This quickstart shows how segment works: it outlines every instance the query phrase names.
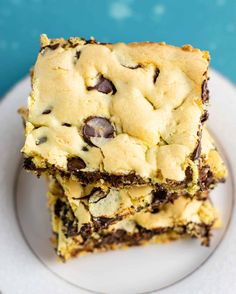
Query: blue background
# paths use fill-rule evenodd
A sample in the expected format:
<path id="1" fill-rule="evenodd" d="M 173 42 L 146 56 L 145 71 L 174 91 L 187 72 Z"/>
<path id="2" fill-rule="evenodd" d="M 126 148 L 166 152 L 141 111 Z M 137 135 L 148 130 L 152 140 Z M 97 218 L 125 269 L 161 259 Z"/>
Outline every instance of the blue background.
<path id="1" fill-rule="evenodd" d="M 236 83 L 236 0 L 115 0 L 69 0 L 65 1 L 57 0 L 0 0 L 0 97 L 16 82 L 28 73 L 30 67 L 34 64 L 39 48 L 39 33 L 47 33 L 50 38 L 57 37 L 82 36 L 88 39 L 91 35 L 101 42 L 131 41 L 165 41 L 174 45 L 191 44 L 202 49 L 208 49 L 211 53 L 212 60 L 211 65 Z"/>

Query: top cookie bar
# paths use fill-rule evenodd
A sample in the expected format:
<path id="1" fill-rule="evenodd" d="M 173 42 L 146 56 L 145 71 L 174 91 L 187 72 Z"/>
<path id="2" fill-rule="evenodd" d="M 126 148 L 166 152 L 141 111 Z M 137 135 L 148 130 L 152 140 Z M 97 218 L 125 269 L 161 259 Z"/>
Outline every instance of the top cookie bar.
<path id="1" fill-rule="evenodd" d="M 102 44 L 94 40 L 86 41 L 80 38 L 60 39 L 49 40 L 46 35 L 42 35 L 40 52 L 32 74 L 32 89 L 28 101 L 28 114 L 26 124 L 26 141 L 22 150 L 26 159 L 25 167 L 40 173 L 44 171 L 58 172 L 72 176 L 82 182 L 94 182 L 102 179 L 114 186 L 150 183 L 168 183 L 175 186 L 182 185 L 188 177 L 188 185 L 197 184 L 199 172 L 198 168 L 199 146 L 202 124 L 206 117 L 205 105 L 208 101 L 207 74 L 209 59 L 208 52 L 192 48 L 189 44 L 179 48 L 161 43 L 132 43 Z M 189 170 L 192 178 L 189 184 Z"/>

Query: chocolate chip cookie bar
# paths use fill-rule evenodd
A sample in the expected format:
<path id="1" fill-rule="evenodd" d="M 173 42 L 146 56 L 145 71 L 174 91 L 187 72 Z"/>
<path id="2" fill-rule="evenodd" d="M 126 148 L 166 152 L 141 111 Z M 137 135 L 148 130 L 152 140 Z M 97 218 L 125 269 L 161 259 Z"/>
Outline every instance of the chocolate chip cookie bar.
<path id="1" fill-rule="evenodd" d="M 148 212 L 139 212 L 115 223 L 104 227 L 98 227 L 93 231 L 89 225 L 80 223 L 77 218 L 67 197 L 60 192 L 62 192 L 56 181 L 51 181 L 48 196 L 48 200 L 52 223 L 52 229 L 54 233 L 53 243 L 58 256 L 65 260 L 85 253 L 111 250 L 150 243 L 165 242 L 178 239 L 186 236 L 199 238 L 203 245 L 208 246 L 210 241 L 212 228 L 218 226 L 220 222 L 217 210 L 213 207 L 209 200 L 199 200 L 187 198 L 183 196 L 163 206 L 161 210 L 152 213 Z"/>
<path id="2" fill-rule="evenodd" d="M 165 191 L 155 191 L 152 186 L 134 186 L 121 189 L 117 189 L 112 187 L 103 186 L 87 185 L 83 187 L 80 183 L 70 180 L 66 181 L 62 179 L 57 180 L 52 178 L 51 183 L 55 182 L 54 184 L 57 188 L 56 194 L 59 196 L 55 207 L 60 207 L 64 205 L 62 200 L 65 196 L 71 208 L 73 213 L 78 221 L 78 232 L 83 231 L 85 228 L 94 231 L 100 230 L 120 221 L 140 211 L 149 211 L 153 212 L 159 210 L 168 202 L 172 202 L 180 196 L 175 193 L 168 193 Z M 205 193 L 201 196 L 207 197 L 207 193 Z M 195 196 L 200 197 L 201 195 Z"/>
<path id="3" fill-rule="evenodd" d="M 201 172 L 201 153 L 200 146 L 202 126 L 207 117 L 206 107 L 209 92 L 207 88 L 209 57 L 208 52 L 193 48 L 189 45 L 179 48 L 161 43 L 132 43 L 102 44 L 93 39 L 86 41 L 80 38 L 60 39 L 51 40 L 42 34 L 40 51 L 32 73 L 32 89 L 28 101 L 28 113 L 26 123 L 26 139 L 22 151 L 25 158 L 25 168 L 38 173 L 60 174 L 86 184 L 102 181 L 114 187 L 123 187 L 127 185 L 157 184 L 167 189 L 183 189 L 193 194 L 200 188 L 198 184 Z"/>
<path id="4" fill-rule="evenodd" d="M 205 173 L 201 175 L 202 179 L 201 183 L 202 191 L 192 195 L 181 193 L 172 192 L 162 189 L 157 189 L 153 186 L 149 185 L 141 186 L 132 186 L 119 189 L 99 184 L 100 183 L 85 185 L 71 179 L 66 179 L 58 175 L 54 178 L 51 177 L 51 183 L 52 189 L 58 198 L 55 207 L 59 210 L 64 204 L 62 199 L 66 197 L 73 213 L 78 222 L 78 233 L 82 232 L 85 228 L 91 233 L 106 228 L 139 212 L 156 212 L 162 209 L 167 203 L 173 203 L 177 198 L 182 197 L 199 200 L 205 200 L 208 198 L 209 190 L 226 175 L 226 170 L 222 160 L 217 152 L 211 142 L 211 138 L 204 128 L 202 138 L 202 151 L 206 158 L 206 166 Z"/>
<path id="5" fill-rule="evenodd" d="M 23 119 L 25 134 L 25 141 L 22 151 L 24 158 L 24 167 L 38 175 L 45 175 L 49 180 L 48 203 L 51 216 L 54 246 L 57 253 L 63 260 L 90 252 L 103 251 L 151 243 L 165 242 L 186 237 L 197 237 L 203 245 L 209 246 L 212 229 L 220 224 L 218 213 L 209 199 L 209 191 L 226 178 L 227 171 L 223 161 L 214 143 L 205 126 L 205 122 L 208 118 L 207 106 L 209 98 L 207 83 L 208 79 L 209 53 L 186 45 L 180 48 L 161 43 L 150 42 L 106 44 L 98 42 L 92 38 L 87 41 L 81 38 L 59 39 L 48 39 L 46 35 L 42 35 L 40 52 L 31 74 L 32 89 L 28 99 L 28 107 L 18 110 Z"/>

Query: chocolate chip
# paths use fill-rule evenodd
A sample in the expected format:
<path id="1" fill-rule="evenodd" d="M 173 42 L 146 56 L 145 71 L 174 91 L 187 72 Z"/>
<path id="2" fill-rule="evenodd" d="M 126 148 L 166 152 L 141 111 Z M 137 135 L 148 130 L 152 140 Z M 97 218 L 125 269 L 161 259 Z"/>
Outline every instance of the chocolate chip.
<path id="1" fill-rule="evenodd" d="M 175 199 L 176 199 L 180 196 L 178 194 L 174 192 L 170 192 L 166 190 L 166 189 L 159 185 L 156 185 L 156 190 L 153 190 L 152 193 L 151 212 L 152 213 L 158 213 L 161 208 L 167 203 L 173 203 Z"/>
<path id="2" fill-rule="evenodd" d="M 40 51 L 43 56 L 45 52 L 44 53 L 44 49 L 48 48 L 52 50 L 53 50 L 57 49 L 60 45 L 60 43 L 55 43 L 57 44 L 50 44 L 42 47 L 41 46 Z"/>
<path id="3" fill-rule="evenodd" d="M 102 45 L 106 45 L 111 44 L 113 43 L 107 42 L 97 42 L 97 44 Z"/>
<path id="4" fill-rule="evenodd" d="M 155 207 L 156 206 L 152 207 L 152 211 L 151 212 L 152 214 L 156 214 L 156 213 L 160 212 L 160 209 Z"/>
<path id="5" fill-rule="evenodd" d="M 62 123 L 62 126 L 71 127 L 71 124 L 67 123 Z"/>
<path id="6" fill-rule="evenodd" d="M 77 51 L 76 54 L 76 58 L 79 59 L 81 54 L 81 51 Z"/>
<path id="7" fill-rule="evenodd" d="M 75 43 L 70 39 L 68 39 L 68 42 L 71 48 L 74 48 L 79 45 L 79 43 Z M 66 45 L 66 44 L 65 43 L 65 45 Z"/>
<path id="8" fill-rule="evenodd" d="M 54 207 L 54 212 L 57 217 L 60 217 L 60 213 L 63 207 L 64 205 L 65 207 L 65 203 L 59 199 L 57 199 L 57 200 Z"/>
<path id="9" fill-rule="evenodd" d="M 97 43 L 95 39 L 88 39 L 90 40 L 86 40 L 86 44 L 96 44 Z"/>
<path id="10" fill-rule="evenodd" d="M 201 96 L 202 100 L 203 103 L 207 103 L 209 100 L 209 92 L 207 82 L 207 80 L 204 80 L 202 84 L 202 92 Z"/>
<path id="11" fill-rule="evenodd" d="M 102 117 L 91 116 L 86 119 L 82 131 L 84 139 L 88 144 L 93 145 L 95 145 L 91 142 L 91 138 L 96 138 L 100 137 L 105 138 L 110 138 L 114 137 L 114 134 L 115 130 L 113 126 L 110 121 L 106 118 Z"/>
<path id="12" fill-rule="evenodd" d="M 102 199 L 106 198 L 109 192 L 105 192 L 100 189 L 95 189 L 97 190 L 93 192 L 93 190 L 90 194 L 91 199 L 90 200 L 91 203 L 95 204 L 102 200 Z"/>
<path id="13" fill-rule="evenodd" d="M 115 231 L 106 235 L 100 240 L 97 242 L 96 247 L 103 247 L 107 245 L 108 244 L 121 244 L 129 241 L 128 237 L 129 238 L 131 239 L 130 237 L 125 230 L 121 229 L 119 229 Z"/>
<path id="14" fill-rule="evenodd" d="M 158 68 L 156 68 L 153 76 L 153 83 L 155 84 L 156 81 L 159 75 L 160 71 Z"/>
<path id="15" fill-rule="evenodd" d="M 100 76 L 99 77 L 96 85 L 92 87 L 90 86 L 86 88 L 89 90 L 93 90 L 95 89 L 100 92 L 107 94 L 111 92 L 113 93 L 111 94 L 115 94 L 116 93 L 116 89 L 113 83 L 109 80 L 105 78 L 102 75 Z"/>
<path id="16" fill-rule="evenodd" d="M 161 190 L 157 190 L 153 191 L 152 190 L 153 200 L 156 200 L 162 202 L 167 198 L 168 194 L 167 190 L 163 190 L 165 189 Z"/>
<path id="17" fill-rule="evenodd" d="M 67 227 L 66 237 L 72 237 L 78 235 L 78 229 L 77 224 L 72 222 L 68 222 Z"/>
<path id="18" fill-rule="evenodd" d="M 210 188 L 211 186 L 215 184 L 215 179 L 214 175 L 211 171 L 209 166 L 207 165 L 206 165 L 202 167 L 199 172 L 199 184 L 201 188 L 201 190 L 205 190 Z"/>
<path id="19" fill-rule="evenodd" d="M 27 170 L 35 170 L 36 168 L 36 167 L 32 160 L 32 157 L 29 157 L 24 159 L 23 167 Z"/>
<path id="20" fill-rule="evenodd" d="M 83 151 L 87 152 L 89 150 L 87 146 L 83 146 L 82 148 L 82 152 Z"/>
<path id="21" fill-rule="evenodd" d="M 143 66 L 139 64 L 132 66 L 127 66 L 122 64 L 122 66 L 123 66 L 130 69 L 135 69 L 140 68 Z"/>
<path id="22" fill-rule="evenodd" d="M 169 192 L 166 190 L 159 187 L 159 189 L 152 191 L 152 201 L 151 205 L 152 211 L 153 213 L 157 213 L 162 205 L 166 203 L 168 201 L 174 200 L 176 197 L 174 193 Z"/>
<path id="23" fill-rule="evenodd" d="M 122 217 L 113 218 L 101 217 L 95 217 L 97 218 L 93 218 L 93 222 L 95 230 L 95 231 L 99 231 L 99 230 L 107 228 L 108 226 L 116 220 L 118 220 Z"/>
<path id="24" fill-rule="evenodd" d="M 57 49 L 60 45 L 59 43 L 58 43 L 54 44 L 52 44 L 51 46 L 51 44 L 45 47 L 51 48 L 49 49 L 53 50 Z"/>
<path id="25" fill-rule="evenodd" d="M 202 124 L 203 123 L 209 118 L 209 112 L 206 110 L 203 114 L 200 119 Z"/>
<path id="26" fill-rule="evenodd" d="M 47 141 L 47 137 L 45 136 L 38 138 L 35 143 L 36 145 L 40 145 L 46 142 Z"/>
<path id="27" fill-rule="evenodd" d="M 84 161 L 79 157 L 71 157 L 73 158 L 69 158 L 67 163 L 67 167 L 68 171 L 73 172 L 77 172 L 82 169 L 86 167 L 86 165 Z"/>
<path id="28" fill-rule="evenodd" d="M 199 141 L 195 149 L 192 154 L 191 158 L 193 159 L 191 160 L 195 160 L 199 158 L 201 154 L 201 141 Z"/>
<path id="29" fill-rule="evenodd" d="M 52 110 L 51 108 L 47 108 L 49 109 L 45 109 L 42 113 L 43 115 L 50 114 Z"/>
<path id="30" fill-rule="evenodd" d="M 81 235 L 84 240 L 87 240 L 90 236 L 92 232 L 92 229 L 90 224 L 84 224 L 81 226 L 80 233 Z"/>
<path id="31" fill-rule="evenodd" d="M 193 178 L 193 171 L 190 166 L 188 166 L 185 171 L 185 177 L 186 175 L 185 182 L 187 183 L 191 182 Z"/>
<path id="32" fill-rule="evenodd" d="M 77 235 L 78 233 L 78 227 L 77 218 L 76 220 L 72 209 L 67 205 L 69 204 L 64 203 L 64 205 L 61 210 L 60 215 L 61 220 L 63 224 L 63 225 L 62 229 L 66 237 L 72 237 Z"/>

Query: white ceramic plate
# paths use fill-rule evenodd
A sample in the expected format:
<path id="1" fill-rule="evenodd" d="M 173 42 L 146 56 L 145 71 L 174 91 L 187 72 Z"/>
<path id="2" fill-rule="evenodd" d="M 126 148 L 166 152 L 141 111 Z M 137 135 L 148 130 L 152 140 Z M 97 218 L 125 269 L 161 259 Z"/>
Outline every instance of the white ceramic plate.
<path id="1" fill-rule="evenodd" d="M 160 292 L 164 294 L 173 293 L 225 293 L 236 293 L 236 241 L 235 214 L 233 210 L 234 186 L 234 179 L 236 164 L 236 88 L 213 70 L 210 83 L 211 95 L 210 120 L 208 125 L 228 166 L 229 174 L 226 184 L 220 184 L 212 194 L 213 203 L 220 209 L 224 227 L 214 232 L 211 248 L 200 247 L 198 240 L 179 241 L 163 245 L 156 245 L 85 256 L 63 264 L 57 262 L 56 257 L 49 240 L 50 234 L 50 224 L 46 204 L 46 187 L 44 181 L 22 171 L 20 149 L 23 143 L 23 130 L 20 119 L 16 113 L 18 107 L 26 104 L 26 98 L 30 88 L 29 78 L 24 79 L 13 88 L 1 103 L 0 108 L 0 131 L 1 137 L 0 150 L 1 158 L 0 181 L 1 186 L 0 199 L 0 292 L 4 293 L 80 293 L 113 293 L 126 294 Z"/>

